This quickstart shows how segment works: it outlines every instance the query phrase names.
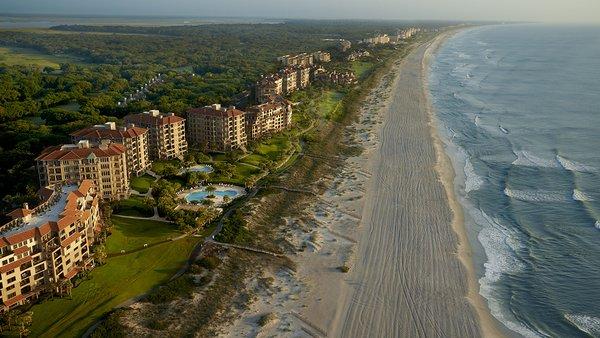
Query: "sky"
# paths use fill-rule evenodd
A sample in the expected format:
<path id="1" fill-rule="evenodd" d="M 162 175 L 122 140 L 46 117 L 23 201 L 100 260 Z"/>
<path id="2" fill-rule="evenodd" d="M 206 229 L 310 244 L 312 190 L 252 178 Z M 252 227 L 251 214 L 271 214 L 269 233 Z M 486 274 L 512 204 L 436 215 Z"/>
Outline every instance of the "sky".
<path id="1" fill-rule="evenodd" d="M 577 22 L 585 22 L 600 23 L 600 0 L 0 0 L 0 13 L 50 14 L 69 15 L 127 15 L 222 17 L 312 18 L 317 19 L 389 19 L 412 20 L 458 20 L 462 21 L 477 20 L 510 21 Z"/>

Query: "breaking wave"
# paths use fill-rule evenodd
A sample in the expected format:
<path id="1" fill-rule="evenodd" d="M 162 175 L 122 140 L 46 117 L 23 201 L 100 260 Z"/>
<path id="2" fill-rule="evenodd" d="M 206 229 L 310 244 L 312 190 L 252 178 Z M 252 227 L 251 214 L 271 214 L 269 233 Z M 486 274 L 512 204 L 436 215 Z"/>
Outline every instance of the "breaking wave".
<path id="1" fill-rule="evenodd" d="M 565 314 L 564 317 L 570 322 L 574 325 L 580 330 L 588 334 L 593 337 L 600 337 L 600 318 L 586 315 L 574 314 Z"/>
<path id="2" fill-rule="evenodd" d="M 564 202 L 568 200 L 565 195 L 561 193 L 557 192 L 534 190 L 515 190 L 508 188 L 504 188 L 504 194 L 509 197 L 515 199 L 528 202 Z"/>
<path id="3" fill-rule="evenodd" d="M 570 171 L 574 172 L 591 173 L 599 171 L 595 168 L 566 158 L 562 156 L 558 155 L 555 156 L 557 160 L 564 169 Z"/>
<path id="4" fill-rule="evenodd" d="M 557 168 L 561 165 L 554 159 L 545 159 L 532 154 L 526 151 L 514 151 L 515 155 L 518 158 L 511 163 L 514 165 L 537 167 Z"/>

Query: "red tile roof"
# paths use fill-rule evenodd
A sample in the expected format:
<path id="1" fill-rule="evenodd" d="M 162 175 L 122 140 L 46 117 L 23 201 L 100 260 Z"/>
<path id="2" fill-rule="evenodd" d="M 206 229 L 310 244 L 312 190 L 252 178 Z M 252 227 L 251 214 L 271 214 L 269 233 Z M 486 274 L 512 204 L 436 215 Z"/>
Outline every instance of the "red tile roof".
<path id="1" fill-rule="evenodd" d="M 20 209 L 16 209 L 7 214 L 9 216 L 14 219 L 24 217 L 33 213 L 33 211 L 29 209 L 19 208 Z"/>
<path id="2" fill-rule="evenodd" d="M 6 307 L 9 307 L 23 300 L 24 298 L 24 296 L 20 294 L 16 296 L 4 302 L 3 302 Z"/>
<path id="3" fill-rule="evenodd" d="M 242 111 L 234 108 L 230 108 L 216 109 L 210 105 L 206 107 L 198 108 L 192 108 L 187 111 L 188 115 L 208 116 L 217 117 L 232 117 L 246 114 Z"/>
<path id="4" fill-rule="evenodd" d="M 147 133 L 147 129 L 139 127 L 119 128 L 113 130 L 108 128 L 104 127 L 92 127 L 86 128 L 69 134 L 73 137 L 77 139 L 85 139 L 92 140 L 105 139 L 116 140 L 118 141 L 123 139 L 137 137 L 146 133 Z"/>
<path id="5" fill-rule="evenodd" d="M 107 157 L 119 155 L 125 153 L 126 149 L 124 145 L 115 143 L 113 143 L 103 147 L 77 148 L 71 148 L 61 149 L 61 147 L 50 147 L 45 149 L 36 159 L 37 160 L 45 161 L 52 160 L 63 160 L 84 159 L 93 154 L 97 157 Z"/>
<path id="6" fill-rule="evenodd" d="M 147 113 L 140 113 L 136 114 L 133 114 L 125 116 L 124 121 L 127 123 L 140 124 L 138 125 L 147 126 L 147 125 L 156 126 L 176 123 L 186 121 L 183 118 L 175 115 L 165 115 L 161 114 L 157 116 L 153 116 Z"/>

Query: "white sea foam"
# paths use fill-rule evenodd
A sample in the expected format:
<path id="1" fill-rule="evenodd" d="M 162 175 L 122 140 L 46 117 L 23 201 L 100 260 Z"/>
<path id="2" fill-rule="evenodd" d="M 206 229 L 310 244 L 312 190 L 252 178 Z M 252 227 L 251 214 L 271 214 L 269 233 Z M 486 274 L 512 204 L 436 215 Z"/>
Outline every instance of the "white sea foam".
<path id="1" fill-rule="evenodd" d="M 480 291 L 481 295 L 487 299 L 492 315 L 503 323 L 509 329 L 526 337 L 540 337 L 540 334 L 530 329 L 518 320 L 506 306 L 504 300 L 504 296 L 497 293 L 495 284 L 498 283 L 503 275 L 517 273 L 523 269 L 524 265 L 514 253 L 521 249 L 523 245 L 519 240 L 518 235 L 515 231 L 505 226 L 497 219 L 491 217 L 481 210 L 475 210 L 471 209 L 472 213 L 470 213 L 476 223 L 483 227 L 478 236 L 478 240 L 482 244 L 488 261 L 484 264 L 485 270 L 485 274 L 479 281 L 481 286 Z"/>
<path id="2" fill-rule="evenodd" d="M 536 190 L 516 190 L 508 188 L 504 188 L 504 194 L 507 196 L 518 200 L 530 202 L 564 202 L 568 200 L 565 195 L 559 192 L 546 191 Z"/>
<path id="3" fill-rule="evenodd" d="M 576 189 L 574 189 L 572 196 L 573 199 L 577 201 L 587 202 L 591 202 L 595 200 L 584 192 L 580 190 Z"/>
<path id="4" fill-rule="evenodd" d="M 540 167 L 557 168 L 561 165 L 554 159 L 545 159 L 532 154 L 526 151 L 519 150 L 514 152 L 517 157 L 518 158 L 511 163 L 514 165 L 527 166 L 536 167 Z"/>
<path id="5" fill-rule="evenodd" d="M 600 230 L 600 221 L 597 220 L 595 223 L 595 228 Z"/>
<path id="6" fill-rule="evenodd" d="M 465 193 L 470 193 L 468 192 L 477 190 L 481 188 L 485 182 L 483 178 L 476 173 L 471 161 L 466 159 L 464 168 L 465 178 Z"/>
<path id="7" fill-rule="evenodd" d="M 565 170 L 576 172 L 582 172 L 589 173 L 598 172 L 597 168 L 590 166 L 571 160 L 559 155 L 556 155 L 556 159 Z"/>
<path id="8" fill-rule="evenodd" d="M 577 328 L 593 337 L 600 337 L 600 318 L 586 315 L 578 314 L 565 314 L 564 317 L 570 322 L 576 326 Z"/>

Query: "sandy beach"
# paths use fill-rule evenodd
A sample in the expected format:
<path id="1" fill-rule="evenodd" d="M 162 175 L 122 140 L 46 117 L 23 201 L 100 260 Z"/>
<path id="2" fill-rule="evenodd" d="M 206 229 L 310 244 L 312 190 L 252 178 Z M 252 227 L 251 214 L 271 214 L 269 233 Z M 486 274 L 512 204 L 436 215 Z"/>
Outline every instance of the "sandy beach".
<path id="1" fill-rule="evenodd" d="M 471 253 L 463 223 L 461 206 L 455 201 L 453 187 L 454 173 L 436 131 L 427 93 L 426 72 L 428 59 L 452 31 L 414 48 L 408 56 L 395 62 L 389 74 L 383 77 L 367 98 L 356 122 L 347 128 L 345 142 L 358 144 L 364 149 L 360 155 L 347 158 L 333 177 L 325 177 L 321 181 L 330 188 L 306 207 L 303 215 L 293 215 L 286 219 L 287 240 L 299 249 L 292 257 L 297 266 L 297 271 L 266 271 L 263 277 L 273 281 L 269 287 L 258 287 L 254 290 L 256 299 L 231 327 L 224 330 L 224 336 L 273 336 L 389 337 L 440 336 L 464 337 L 499 336 L 496 326 L 479 294 L 477 280 L 470 257 Z M 260 327 L 256 321 L 267 313 L 275 319 Z M 340 272 L 343 266 L 349 267 L 349 273 Z"/>

